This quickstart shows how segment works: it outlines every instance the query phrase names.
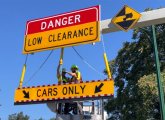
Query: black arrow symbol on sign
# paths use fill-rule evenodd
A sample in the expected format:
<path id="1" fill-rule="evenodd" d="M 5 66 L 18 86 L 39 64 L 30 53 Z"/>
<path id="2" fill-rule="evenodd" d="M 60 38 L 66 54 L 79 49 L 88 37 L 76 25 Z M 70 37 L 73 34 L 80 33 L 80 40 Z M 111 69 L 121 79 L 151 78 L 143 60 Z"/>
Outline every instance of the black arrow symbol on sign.
<path id="1" fill-rule="evenodd" d="M 104 84 L 102 83 L 98 86 L 96 85 L 95 89 L 95 93 L 101 92 L 102 91 L 101 88 L 102 88 Z"/>
<path id="2" fill-rule="evenodd" d="M 26 92 L 24 89 L 23 94 L 24 94 L 24 98 L 29 98 L 29 92 Z"/>
<path id="3" fill-rule="evenodd" d="M 133 16 L 133 14 L 131 13 L 129 13 L 124 16 L 126 17 L 122 19 L 125 21 L 129 18 L 132 18 Z"/>

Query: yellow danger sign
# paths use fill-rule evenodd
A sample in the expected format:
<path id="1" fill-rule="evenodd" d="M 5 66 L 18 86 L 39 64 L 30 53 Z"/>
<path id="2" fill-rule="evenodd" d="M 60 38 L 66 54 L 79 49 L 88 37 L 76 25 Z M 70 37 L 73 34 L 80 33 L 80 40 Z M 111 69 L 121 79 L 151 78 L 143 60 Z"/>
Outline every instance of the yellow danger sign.
<path id="1" fill-rule="evenodd" d="M 100 41 L 100 6 L 98 5 L 99 6 L 95 6 L 83 9 L 70 12 L 51 16 L 33 20 L 27 21 L 25 34 L 24 38 L 24 42 L 23 53 L 25 54 L 32 53 L 40 51 L 55 49 L 60 48 L 73 46 L 82 44 L 86 44 Z"/>
<path id="2" fill-rule="evenodd" d="M 92 22 L 84 24 L 68 27 L 52 30 L 36 33 L 28 35 L 25 36 L 24 53 L 30 53 L 38 51 L 53 49 L 57 48 L 73 46 L 74 45 L 85 44 L 93 42 L 97 42 L 99 41 L 99 37 L 98 30 L 99 22 Z"/>
<path id="3" fill-rule="evenodd" d="M 122 30 L 127 31 L 135 25 L 141 16 L 142 15 L 133 9 L 126 5 L 119 11 L 119 13 L 112 19 L 112 23 L 116 25 L 116 26 Z"/>
<path id="4" fill-rule="evenodd" d="M 114 92 L 114 81 L 112 80 L 104 80 L 102 81 L 96 81 L 84 82 L 77 84 L 73 83 L 69 84 L 58 85 L 54 85 L 31 87 L 23 88 L 19 89 L 19 88 L 15 90 L 14 104 L 30 104 L 42 102 L 55 101 L 69 100 L 69 99 L 73 101 L 75 98 L 75 100 L 90 99 L 92 98 L 95 99 L 102 97 L 106 97 L 113 96 Z"/>

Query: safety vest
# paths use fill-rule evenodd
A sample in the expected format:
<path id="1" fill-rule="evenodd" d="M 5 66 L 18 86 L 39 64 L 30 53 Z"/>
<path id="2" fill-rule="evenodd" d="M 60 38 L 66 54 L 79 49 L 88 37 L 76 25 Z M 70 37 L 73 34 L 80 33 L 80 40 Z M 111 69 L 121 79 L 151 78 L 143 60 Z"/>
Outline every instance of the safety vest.
<path id="1" fill-rule="evenodd" d="M 66 83 L 70 81 L 68 79 L 70 78 L 59 76 L 58 81 L 59 82 L 61 82 L 61 79 L 63 83 Z"/>
<path id="2" fill-rule="evenodd" d="M 76 75 L 77 77 L 76 78 L 74 77 L 71 78 L 71 81 L 74 82 L 76 81 L 74 80 L 77 80 L 81 82 L 82 81 L 82 77 L 80 72 L 78 71 L 76 71 Z"/>

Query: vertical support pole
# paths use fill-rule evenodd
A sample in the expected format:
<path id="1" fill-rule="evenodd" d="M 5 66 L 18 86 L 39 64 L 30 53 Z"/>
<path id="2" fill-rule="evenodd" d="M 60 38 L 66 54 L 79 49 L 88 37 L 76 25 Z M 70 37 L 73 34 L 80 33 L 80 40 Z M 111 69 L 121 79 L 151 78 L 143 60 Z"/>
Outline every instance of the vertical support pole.
<path id="1" fill-rule="evenodd" d="M 64 48 L 61 48 L 60 61 L 60 68 L 61 80 L 61 85 L 62 83 L 62 71 L 63 59 L 64 52 Z"/>
<path id="2" fill-rule="evenodd" d="M 22 88 L 22 85 L 23 83 L 26 70 L 26 65 L 28 57 L 28 53 L 26 56 L 25 62 L 23 66 L 22 72 L 19 85 L 19 88 Z"/>
<path id="3" fill-rule="evenodd" d="M 62 69 L 63 65 L 62 67 L 63 63 L 63 58 L 64 52 L 64 48 L 61 48 L 60 61 L 60 71 L 61 77 L 60 75 L 61 79 L 61 84 L 63 84 L 62 78 L 63 80 L 62 75 Z M 61 105 L 60 108 L 60 113 L 62 113 L 63 103 L 59 104 Z"/>
<path id="4" fill-rule="evenodd" d="M 101 110 L 102 108 L 101 112 L 102 111 L 101 115 L 102 113 L 102 120 L 104 120 L 104 99 L 102 97 L 101 102 L 102 103 L 101 107 L 102 105 Z"/>
<path id="5" fill-rule="evenodd" d="M 96 108 L 96 103 L 95 102 L 97 101 L 94 101 L 94 116 L 96 113 L 96 109 L 95 106 Z"/>
<path id="6" fill-rule="evenodd" d="M 162 85 L 161 78 L 160 69 L 160 65 L 158 53 L 157 45 L 156 38 L 155 27 L 156 26 L 152 25 L 152 31 L 153 43 L 154 47 L 153 45 L 154 49 L 155 58 L 156 66 L 156 72 L 158 87 L 159 98 L 160 104 L 160 108 L 161 116 L 162 120 L 165 120 L 165 110 L 164 95 L 164 91 Z"/>
<path id="7" fill-rule="evenodd" d="M 103 114 L 102 113 L 102 102 L 100 98 L 100 103 L 99 104 L 100 108 L 99 115 Z"/>
<path id="8" fill-rule="evenodd" d="M 95 114 L 95 102 L 96 101 L 92 100 L 92 112 L 91 110 L 92 114 Z"/>
<path id="9" fill-rule="evenodd" d="M 77 110 L 76 108 L 77 112 L 77 116 L 79 113 L 78 102 L 76 102 L 76 104 Z"/>
<path id="10" fill-rule="evenodd" d="M 99 110 L 100 112 L 99 105 L 99 100 L 97 100 L 97 111 L 98 109 L 97 113 L 99 116 Z"/>
<path id="11" fill-rule="evenodd" d="M 20 79 L 19 88 L 22 88 L 23 80 L 24 82 L 24 77 L 26 70 L 26 64 L 24 64 L 22 71 L 21 78 Z"/>
<path id="12" fill-rule="evenodd" d="M 106 53 L 104 51 L 104 60 L 107 72 L 109 80 L 110 79 L 112 78 L 111 71 L 110 70 L 108 61 Z"/>

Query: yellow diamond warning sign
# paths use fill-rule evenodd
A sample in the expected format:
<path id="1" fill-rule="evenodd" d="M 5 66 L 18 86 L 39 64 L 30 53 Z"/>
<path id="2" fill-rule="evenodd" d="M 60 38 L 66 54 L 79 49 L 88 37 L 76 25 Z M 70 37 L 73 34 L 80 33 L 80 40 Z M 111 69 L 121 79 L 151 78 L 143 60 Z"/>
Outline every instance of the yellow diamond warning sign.
<path id="1" fill-rule="evenodd" d="M 16 89 L 15 93 L 14 102 L 15 105 L 22 104 L 28 104 L 41 103 L 45 103 L 51 101 L 55 101 L 60 102 L 64 101 L 65 102 L 69 100 L 71 101 L 76 100 L 83 100 L 96 99 L 100 99 L 100 97 L 106 98 L 114 95 L 114 81 L 112 80 L 100 80 L 98 81 L 90 81 L 82 82 L 78 84 L 72 83 L 68 84 L 68 83 L 60 85 L 61 84 L 55 85 L 56 84 L 52 85 L 31 87 L 21 88 Z"/>
<path id="2" fill-rule="evenodd" d="M 141 16 L 141 14 L 136 11 L 128 6 L 125 5 L 119 12 L 112 20 L 113 25 L 114 24 L 122 30 L 127 31 L 135 25 Z"/>

